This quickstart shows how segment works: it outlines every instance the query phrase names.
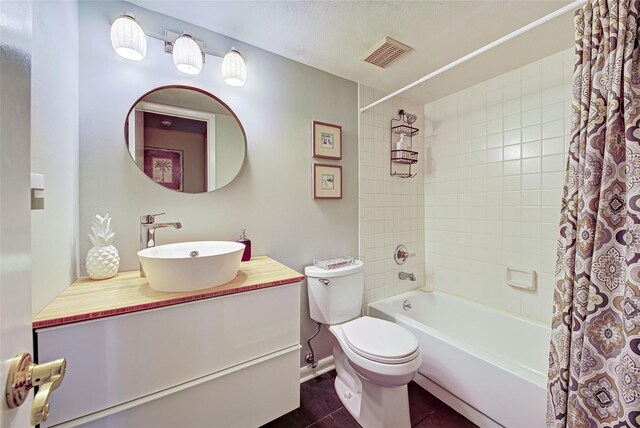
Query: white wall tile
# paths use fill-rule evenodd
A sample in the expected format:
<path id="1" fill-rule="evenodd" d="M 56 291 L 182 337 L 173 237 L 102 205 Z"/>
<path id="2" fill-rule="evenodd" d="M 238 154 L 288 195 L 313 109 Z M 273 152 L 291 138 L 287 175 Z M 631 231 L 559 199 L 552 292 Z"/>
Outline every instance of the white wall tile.
<path id="1" fill-rule="evenodd" d="M 522 189 L 521 182 L 521 178 L 519 174 L 514 174 L 512 175 L 504 175 L 502 182 L 502 188 L 504 192 L 511 191 L 518 191 Z M 516 164 L 513 168 L 517 168 Z"/>
<path id="2" fill-rule="evenodd" d="M 516 113 L 520 112 L 521 110 L 521 102 L 519 97 L 515 97 L 517 98 L 505 99 L 505 100 L 503 104 L 503 114 L 506 116 Z"/>
<path id="3" fill-rule="evenodd" d="M 560 136 L 556 136 L 558 137 L 546 139 L 542 141 L 542 154 L 546 156 L 549 155 L 560 154 L 564 153 L 565 141 L 564 137 Z"/>
<path id="4" fill-rule="evenodd" d="M 514 129 L 519 129 L 521 126 L 521 115 L 520 113 L 516 113 L 508 116 L 505 116 L 503 120 L 503 130 L 506 131 Z"/>
<path id="5" fill-rule="evenodd" d="M 561 118 L 557 120 L 554 120 L 549 122 L 543 123 L 542 128 L 542 138 L 546 139 L 551 138 L 558 137 L 562 137 L 564 134 L 564 122 Z"/>
<path id="6" fill-rule="evenodd" d="M 487 114 L 486 115 L 487 121 L 494 119 L 497 119 L 502 120 L 503 112 L 502 105 L 503 104 L 500 103 L 492 105 L 488 105 L 486 110 Z"/>
<path id="7" fill-rule="evenodd" d="M 506 100 L 515 99 L 520 97 L 521 95 L 521 83 L 519 81 L 515 82 L 506 84 L 503 88 L 503 99 Z"/>
<path id="8" fill-rule="evenodd" d="M 540 140 L 542 134 L 542 130 L 541 125 L 538 124 L 530 126 L 525 126 L 522 130 L 522 143 Z"/>
<path id="9" fill-rule="evenodd" d="M 494 148 L 496 149 L 488 149 L 486 152 L 486 162 L 488 163 L 499 162 L 503 160 L 503 149 L 499 148 Z"/>
<path id="10" fill-rule="evenodd" d="M 503 135 L 501 132 L 499 133 L 487 135 L 487 149 L 492 148 L 501 147 L 503 144 Z"/>
<path id="11" fill-rule="evenodd" d="M 521 74 L 523 79 L 531 78 L 535 77 L 539 77 L 541 73 L 541 61 L 536 61 L 534 62 L 529 64 L 522 67 L 522 72 Z"/>
<path id="12" fill-rule="evenodd" d="M 492 89 L 487 91 L 486 100 L 488 106 L 493 105 L 497 103 L 501 103 L 503 100 L 503 87 Z"/>
<path id="13" fill-rule="evenodd" d="M 527 78 L 522 81 L 522 95 L 527 95 L 535 92 L 539 92 L 541 89 L 541 85 L 540 74 Z"/>
<path id="14" fill-rule="evenodd" d="M 521 156 L 521 146 L 518 144 L 514 144 L 516 145 L 512 145 L 504 147 L 503 152 L 503 159 L 506 161 L 515 159 L 519 159 Z"/>
<path id="15" fill-rule="evenodd" d="M 564 169 L 565 159 L 565 154 L 557 154 L 559 155 L 545 156 L 542 159 L 542 172 L 550 172 L 561 171 Z"/>
<path id="16" fill-rule="evenodd" d="M 522 174 L 526 174 L 541 173 L 541 159 L 537 157 L 532 158 L 527 158 L 522 160 Z"/>
<path id="17" fill-rule="evenodd" d="M 426 119 L 438 124 L 438 131 L 429 142 L 432 169 L 426 173 L 424 187 L 426 255 L 424 270 L 429 273 L 428 284 L 436 288 L 547 323 L 550 323 L 555 254 L 566 154 L 572 80 L 572 50 L 568 49 L 425 106 Z M 506 269 L 510 264 L 537 270 L 539 277 L 538 291 L 530 292 L 509 288 L 504 281 Z M 448 100 L 454 100 L 459 109 L 446 112 L 441 107 Z M 452 145 L 445 132 L 446 128 L 455 137 Z"/>
<path id="18" fill-rule="evenodd" d="M 513 130 L 507 131 L 503 133 L 503 145 L 519 144 L 521 141 L 521 129 L 515 129 Z"/>
<path id="19" fill-rule="evenodd" d="M 533 93 L 527 94 L 523 96 L 521 102 L 523 112 L 524 111 L 539 108 L 541 105 L 541 92 L 535 92 Z"/>
<path id="20" fill-rule="evenodd" d="M 499 118 L 487 120 L 486 129 L 487 134 L 492 134 L 500 132 L 504 131 L 503 130 L 503 121 L 502 117 Z"/>
<path id="21" fill-rule="evenodd" d="M 559 84 L 555 86 L 549 87 L 543 89 L 541 95 L 541 103 L 543 106 L 559 102 L 565 99 L 564 85 Z"/>
<path id="22" fill-rule="evenodd" d="M 523 174 L 522 177 L 522 190 L 539 190 L 541 187 L 541 174 Z"/>
<path id="23" fill-rule="evenodd" d="M 533 190 L 529 191 L 522 191 L 522 202 L 523 206 L 540 206 L 542 201 L 541 196 L 541 190 Z"/>
<path id="24" fill-rule="evenodd" d="M 533 108 L 535 109 L 526 110 L 522 112 L 522 126 L 528 126 L 538 124 L 541 122 L 541 108 Z"/>
<path id="25" fill-rule="evenodd" d="M 563 99 L 563 101 L 557 102 L 552 104 L 546 105 L 542 111 L 542 121 L 545 122 L 557 120 L 562 119 L 566 116 L 565 104 Z"/>
<path id="26" fill-rule="evenodd" d="M 541 141 L 532 141 L 534 142 L 522 143 L 522 157 L 524 158 L 538 156 L 542 156 L 542 145 Z"/>
<path id="27" fill-rule="evenodd" d="M 456 170 L 458 138 L 465 141 L 465 153 L 460 154 L 460 161 L 468 171 L 471 167 L 471 150 L 472 142 L 476 154 L 473 158 L 479 166 L 484 163 L 484 151 L 486 144 L 486 111 L 483 85 L 477 85 L 472 92 L 476 100 L 459 106 L 467 119 L 463 125 L 445 120 L 445 115 L 458 115 L 459 102 L 456 95 L 439 101 L 427 108 L 406 98 L 397 97 L 381 104 L 381 108 L 375 111 L 374 116 L 367 116 L 368 111 L 361 116 L 360 161 L 360 191 L 362 202 L 360 213 L 360 257 L 365 263 L 365 299 L 367 303 L 425 285 L 425 218 L 429 210 L 425 210 L 425 198 L 439 191 L 435 183 L 425 187 L 425 144 L 429 145 L 433 166 L 428 172 L 434 176 Z M 390 144 L 397 141 L 398 136 L 390 134 L 391 119 L 397 118 L 397 111 L 402 108 L 419 116 L 414 126 L 420 129 L 418 136 L 413 138 L 412 149 L 419 152 L 419 161 L 411 170 L 419 175 L 410 180 L 389 176 Z M 418 254 L 400 267 L 393 260 L 393 251 L 401 242 L 408 246 L 409 251 Z M 400 281 L 397 274 L 401 270 L 412 272 L 418 277 L 416 282 Z M 363 96 L 377 90 L 361 85 Z M 424 111 L 429 111 L 432 119 L 425 123 Z M 453 190 L 447 189 L 443 196 L 450 195 Z M 383 96 L 381 91 L 375 98 Z M 450 203 L 443 199 L 443 205 Z"/>

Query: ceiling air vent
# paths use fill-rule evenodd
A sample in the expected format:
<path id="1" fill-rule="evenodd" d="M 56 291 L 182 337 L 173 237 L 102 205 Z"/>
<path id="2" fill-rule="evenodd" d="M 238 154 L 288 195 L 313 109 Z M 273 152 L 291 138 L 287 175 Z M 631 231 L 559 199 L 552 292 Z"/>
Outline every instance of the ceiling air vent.
<path id="1" fill-rule="evenodd" d="M 382 41 L 377 44 L 364 55 L 360 59 L 364 61 L 383 68 L 387 67 L 411 50 L 412 48 L 389 37 L 385 37 Z"/>

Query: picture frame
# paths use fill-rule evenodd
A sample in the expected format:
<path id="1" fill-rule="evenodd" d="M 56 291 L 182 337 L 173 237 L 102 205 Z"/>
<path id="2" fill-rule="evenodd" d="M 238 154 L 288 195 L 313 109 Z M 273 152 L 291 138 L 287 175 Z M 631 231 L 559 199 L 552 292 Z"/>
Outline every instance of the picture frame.
<path id="1" fill-rule="evenodd" d="M 323 164 L 313 163 L 313 199 L 342 199 L 342 166 L 338 165 Z"/>
<path id="2" fill-rule="evenodd" d="M 312 149 L 314 158 L 321 158 L 338 160 L 342 158 L 342 126 L 318 121 L 313 121 L 312 128 L 313 128 Z"/>
<path id="3" fill-rule="evenodd" d="M 144 147 L 144 173 L 155 182 L 167 188 L 178 191 L 183 191 L 184 183 L 184 161 L 183 150 L 157 148 L 153 147 Z"/>

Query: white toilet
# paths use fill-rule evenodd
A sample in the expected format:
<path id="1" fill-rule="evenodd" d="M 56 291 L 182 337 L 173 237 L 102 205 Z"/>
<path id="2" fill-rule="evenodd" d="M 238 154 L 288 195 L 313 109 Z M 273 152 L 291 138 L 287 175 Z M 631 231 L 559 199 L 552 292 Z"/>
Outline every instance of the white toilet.
<path id="1" fill-rule="evenodd" d="M 402 428 L 411 426 L 409 408 L 407 385 L 414 377 L 421 363 L 421 358 L 416 337 L 404 328 L 391 322 L 361 315 L 361 311 L 364 288 L 364 262 L 357 261 L 352 265 L 331 270 L 311 266 L 304 268 L 307 278 L 311 319 L 327 325 L 337 341 L 332 348 L 337 374 L 335 389 L 341 401 L 357 422 L 365 428 Z"/>

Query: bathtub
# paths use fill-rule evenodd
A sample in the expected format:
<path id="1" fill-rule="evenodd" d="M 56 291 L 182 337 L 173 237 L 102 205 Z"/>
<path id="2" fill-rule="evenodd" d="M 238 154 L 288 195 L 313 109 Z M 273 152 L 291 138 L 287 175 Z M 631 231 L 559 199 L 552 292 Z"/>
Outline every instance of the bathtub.
<path id="1" fill-rule="evenodd" d="M 398 323 L 414 333 L 419 341 L 422 357 L 422 363 L 415 381 L 478 425 L 485 427 L 536 428 L 545 426 L 546 402 L 546 379 L 550 330 L 548 326 L 521 318 L 515 315 L 437 291 L 431 292 L 416 290 L 372 303 L 368 307 L 369 315 Z"/>

